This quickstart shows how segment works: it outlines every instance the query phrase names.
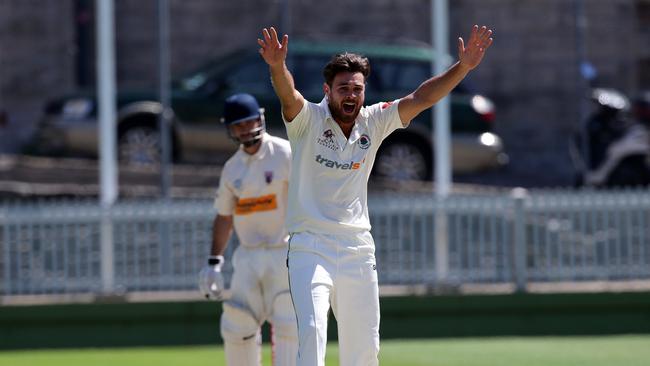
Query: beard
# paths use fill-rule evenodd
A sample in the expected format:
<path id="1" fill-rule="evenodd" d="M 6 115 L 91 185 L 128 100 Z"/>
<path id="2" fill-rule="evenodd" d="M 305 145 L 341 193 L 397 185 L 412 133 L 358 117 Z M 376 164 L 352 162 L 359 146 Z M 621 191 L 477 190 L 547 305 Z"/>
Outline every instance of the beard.
<path id="1" fill-rule="evenodd" d="M 346 112 L 343 106 L 343 102 L 334 102 L 331 97 L 328 97 L 328 105 L 332 116 L 335 121 L 345 124 L 349 124 L 354 123 L 360 111 L 362 104 L 355 105 L 353 112 Z"/>

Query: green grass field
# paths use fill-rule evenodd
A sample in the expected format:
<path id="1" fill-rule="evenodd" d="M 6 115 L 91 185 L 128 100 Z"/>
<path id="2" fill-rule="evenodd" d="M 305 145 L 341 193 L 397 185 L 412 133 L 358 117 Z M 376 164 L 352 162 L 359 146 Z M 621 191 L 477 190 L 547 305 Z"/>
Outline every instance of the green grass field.
<path id="1" fill-rule="evenodd" d="M 571 337 L 481 338 L 459 339 L 413 340 L 395 340 L 383 341 L 380 356 L 380 365 L 385 366 L 552 366 L 650 366 L 650 335 L 633 336 Z M 71 350 L 48 350 L 4 351 L 0 352 L 0 366 L 117 366 L 165 366 L 206 365 L 215 366 L 224 365 L 223 349 L 217 346 L 203 347 L 167 347 Z M 333 341 L 328 348 L 327 366 L 337 365 L 337 345 Z M 270 349 L 264 347 L 264 365 L 270 365 Z"/>

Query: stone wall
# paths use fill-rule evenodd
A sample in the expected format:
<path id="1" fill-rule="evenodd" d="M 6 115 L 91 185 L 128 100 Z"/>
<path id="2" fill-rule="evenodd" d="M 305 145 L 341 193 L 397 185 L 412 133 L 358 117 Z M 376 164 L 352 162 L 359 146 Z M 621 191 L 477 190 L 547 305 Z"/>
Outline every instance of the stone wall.
<path id="1" fill-rule="evenodd" d="M 562 185 L 570 182 L 572 169 L 566 153 L 568 137 L 580 124 L 580 99 L 575 4 L 574 0 L 450 0 L 450 44 L 454 55 L 457 35 L 466 37 L 470 26 L 475 23 L 491 25 L 495 31 L 495 43 L 481 67 L 471 74 L 468 81 L 495 101 L 498 109 L 496 130 L 504 139 L 513 162 L 504 174 L 510 184 Z M 246 0 L 230 1 L 198 0 L 170 0 L 171 64 L 174 75 L 186 72 L 208 60 L 240 47 L 254 47 L 261 28 L 270 25 L 284 26 L 292 38 L 324 39 L 333 38 L 396 42 L 407 39 L 422 42 L 431 42 L 430 0 Z M 12 118 L 27 122 L 33 115 L 15 105 L 37 106 L 49 97 L 75 88 L 75 38 L 73 13 L 75 1 L 0 0 L 0 107 L 10 111 Z M 646 0 L 586 0 L 587 32 L 584 43 L 588 57 L 599 72 L 595 84 L 619 88 L 630 93 L 648 85 L 639 85 L 641 59 L 650 57 L 646 47 L 649 31 L 638 24 L 636 12 Z M 122 86 L 155 86 L 157 82 L 157 9 L 155 0 L 116 0 L 116 46 L 118 83 Z M 285 1 L 290 5 L 290 27 L 281 14 Z M 92 82 L 94 62 L 91 55 L 87 62 Z"/>
<path id="2" fill-rule="evenodd" d="M 29 137 L 33 129 L 34 122 L 39 116 L 44 100 L 74 88 L 74 59 L 75 55 L 73 25 L 71 19 L 73 15 L 72 1 L 68 0 L 51 1 L 29 0 L 0 0 L 0 110 L 5 110 L 9 116 L 8 126 L 0 126 L 0 152 L 18 149 L 20 143 Z"/>

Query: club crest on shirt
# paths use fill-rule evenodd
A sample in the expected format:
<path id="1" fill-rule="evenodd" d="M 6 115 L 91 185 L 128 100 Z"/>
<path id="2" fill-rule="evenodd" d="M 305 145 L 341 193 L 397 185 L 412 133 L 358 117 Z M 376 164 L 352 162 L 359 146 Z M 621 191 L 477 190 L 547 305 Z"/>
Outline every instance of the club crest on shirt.
<path id="1" fill-rule="evenodd" d="M 339 145 L 337 141 L 335 140 L 333 131 L 330 129 L 328 129 L 323 132 L 322 136 L 318 137 L 317 142 L 319 144 L 332 150 L 340 150 Z"/>
<path id="2" fill-rule="evenodd" d="M 273 171 L 265 171 L 264 176 L 265 174 L 265 180 L 267 184 L 270 184 L 272 182 L 273 178 Z"/>
<path id="3" fill-rule="evenodd" d="M 366 134 L 362 134 L 359 138 L 357 142 L 360 148 L 365 150 L 369 148 L 371 144 L 371 141 L 368 135 Z"/>
<path id="4" fill-rule="evenodd" d="M 233 181 L 233 185 L 235 189 L 239 190 L 240 189 L 242 184 L 242 180 L 241 179 L 237 179 Z"/>

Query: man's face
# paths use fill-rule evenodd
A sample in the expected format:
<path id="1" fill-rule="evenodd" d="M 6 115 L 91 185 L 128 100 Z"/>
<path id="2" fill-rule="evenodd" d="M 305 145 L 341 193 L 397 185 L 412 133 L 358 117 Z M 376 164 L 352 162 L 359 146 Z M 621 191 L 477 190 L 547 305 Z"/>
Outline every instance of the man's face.
<path id="1" fill-rule="evenodd" d="M 245 121 L 231 125 L 229 127 L 232 136 L 237 139 L 240 143 L 244 143 L 253 140 L 258 135 L 257 131 L 261 125 L 261 118 L 256 118 L 246 121 Z"/>
<path id="2" fill-rule="evenodd" d="M 324 85 L 324 91 L 328 98 L 328 103 L 332 116 L 338 123 L 349 124 L 354 122 L 364 102 L 365 96 L 365 79 L 362 73 L 358 72 L 343 72 L 337 74 L 332 82 L 331 88 L 326 82 Z"/>

